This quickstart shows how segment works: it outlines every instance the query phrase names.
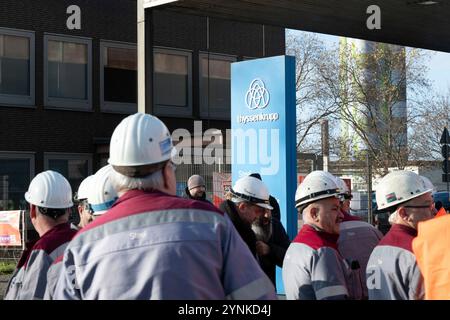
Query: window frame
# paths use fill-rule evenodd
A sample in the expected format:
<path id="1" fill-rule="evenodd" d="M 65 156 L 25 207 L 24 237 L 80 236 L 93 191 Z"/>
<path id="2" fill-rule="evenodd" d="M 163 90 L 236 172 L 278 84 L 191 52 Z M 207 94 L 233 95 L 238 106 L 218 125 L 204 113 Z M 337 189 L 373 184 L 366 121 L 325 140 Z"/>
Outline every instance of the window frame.
<path id="1" fill-rule="evenodd" d="M 24 37 L 29 39 L 29 82 L 30 94 L 27 96 L 23 95 L 5 94 L 0 94 L 0 102 L 1 106 L 11 106 L 18 107 L 35 108 L 35 32 L 27 30 L 13 29 L 0 27 L 0 35 L 7 35 Z"/>
<path id="2" fill-rule="evenodd" d="M 112 113 L 127 114 L 132 114 L 137 112 L 137 103 L 129 103 L 109 101 L 105 101 L 104 90 L 104 50 L 107 48 L 111 48 L 136 49 L 136 62 L 137 60 L 137 44 L 133 43 L 107 40 L 100 40 L 100 108 L 102 112 Z M 137 84 L 136 89 L 137 91 Z M 137 69 L 136 72 L 137 75 Z"/>
<path id="3" fill-rule="evenodd" d="M 34 152 L 11 151 L 0 151 L 0 160 L 17 159 L 28 159 L 29 161 L 29 181 L 28 183 L 32 182 L 31 181 L 35 176 L 35 163 L 36 153 Z"/>
<path id="4" fill-rule="evenodd" d="M 177 55 L 187 57 L 187 70 L 188 74 L 187 81 L 187 105 L 184 107 L 178 107 L 167 105 L 160 105 L 156 104 L 155 79 L 155 71 L 153 68 L 153 106 L 154 114 L 158 116 L 183 117 L 192 117 L 193 109 L 193 93 L 192 86 L 193 88 L 192 77 L 192 50 L 174 48 L 162 47 L 158 47 L 154 46 L 153 49 L 153 57 L 157 53 Z"/>
<path id="5" fill-rule="evenodd" d="M 49 160 L 87 160 L 88 162 L 88 175 L 94 174 L 93 173 L 93 155 L 90 153 L 74 153 L 52 152 L 44 152 L 44 170 L 50 170 L 49 167 Z"/>
<path id="6" fill-rule="evenodd" d="M 203 79 L 202 72 L 203 72 L 202 63 L 202 59 L 209 56 L 210 60 L 219 60 L 226 61 L 230 62 L 230 86 L 231 84 L 231 63 L 237 62 L 237 56 L 217 53 L 211 53 L 200 51 L 199 54 L 199 97 L 201 97 L 203 92 L 207 89 L 207 85 Z M 199 104 L 200 116 L 205 119 L 226 120 L 230 120 L 231 108 L 231 99 L 230 102 L 230 108 L 225 110 L 224 108 L 216 108 L 210 106 L 210 110 L 214 108 L 214 113 L 208 113 L 208 106 L 204 105 L 201 98 L 199 98 Z"/>
<path id="7" fill-rule="evenodd" d="M 44 91 L 44 108 L 49 109 L 93 112 L 92 103 L 92 62 L 92 38 L 65 35 L 48 33 L 44 33 L 43 42 L 44 40 L 44 51 L 43 55 L 44 65 L 44 81 L 43 85 Z M 67 42 L 87 45 L 87 99 L 85 100 L 69 98 L 61 98 L 49 97 L 48 88 L 48 42 L 53 40 L 54 41 Z"/>

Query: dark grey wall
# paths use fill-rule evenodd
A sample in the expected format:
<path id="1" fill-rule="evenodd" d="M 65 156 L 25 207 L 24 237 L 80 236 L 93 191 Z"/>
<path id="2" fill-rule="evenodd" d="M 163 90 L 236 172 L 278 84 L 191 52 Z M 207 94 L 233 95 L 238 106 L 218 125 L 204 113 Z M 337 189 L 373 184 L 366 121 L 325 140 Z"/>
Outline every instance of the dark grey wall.
<path id="1" fill-rule="evenodd" d="M 36 107 L 24 108 L 0 106 L 0 151 L 36 151 L 36 172 L 43 171 L 43 152 L 95 153 L 94 138 L 109 138 L 114 128 L 125 115 L 100 112 L 100 65 L 100 40 L 112 40 L 136 43 L 136 1 L 122 0 L 0 0 L 0 27 L 35 31 L 35 84 Z M 93 60 L 92 73 L 93 110 L 89 112 L 44 109 L 43 88 L 43 38 L 44 32 L 87 37 L 92 38 L 92 56 Z M 159 10 L 154 10 L 154 45 L 187 49 L 192 50 L 193 90 L 194 118 L 198 119 L 199 92 L 198 83 L 198 51 L 206 51 L 206 17 L 193 16 Z M 216 19 L 210 19 L 210 51 L 240 56 L 261 57 L 263 53 L 262 44 L 262 26 Z M 285 54 L 284 29 L 272 27 L 265 27 L 266 56 Z M 81 30 L 67 30 L 66 25 L 67 17 L 66 8 L 73 3 L 81 8 Z M 193 129 L 193 119 L 173 118 L 162 118 L 171 130 L 178 128 Z M 229 121 L 215 121 L 211 120 L 203 125 L 216 128 L 223 129 L 230 127 Z M 94 160 L 94 171 L 97 166 Z"/>

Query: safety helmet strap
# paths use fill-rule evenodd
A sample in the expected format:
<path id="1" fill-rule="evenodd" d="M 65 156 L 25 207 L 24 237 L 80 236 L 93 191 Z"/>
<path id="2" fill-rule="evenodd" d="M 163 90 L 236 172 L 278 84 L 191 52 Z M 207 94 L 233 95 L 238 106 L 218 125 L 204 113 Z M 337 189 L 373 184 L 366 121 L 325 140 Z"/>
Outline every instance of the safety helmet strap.
<path id="1" fill-rule="evenodd" d="M 267 200 L 262 199 L 258 198 L 252 196 L 237 192 L 231 188 L 230 187 L 230 192 L 235 196 L 243 199 L 244 200 L 254 203 L 262 203 L 269 204 L 269 201 Z"/>
<path id="2" fill-rule="evenodd" d="M 338 189 L 326 189 L 328 190 L 323 190 L 318 192 L 312 193 L 304 197 L 297 200 L 296 203 L 297 205 L 302 202 L 306 200 L 313 199 L 323 195 L 329 194 L 331 195 L 338 194 Z"/>

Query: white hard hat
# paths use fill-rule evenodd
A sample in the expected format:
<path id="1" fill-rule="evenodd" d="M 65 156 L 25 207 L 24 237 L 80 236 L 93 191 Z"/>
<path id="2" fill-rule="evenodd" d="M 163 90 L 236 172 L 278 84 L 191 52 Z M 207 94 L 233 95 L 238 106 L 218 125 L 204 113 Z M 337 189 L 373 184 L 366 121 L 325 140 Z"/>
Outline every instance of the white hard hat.
<path id="1" fill-rule="evenodd" d="M 337 196 L 340 194 L 340 190 L 337 184 L 336 178 L 331 174 L 327 172 L 323 171 L 313 171 L 305 177 L 303 181 L 297 188 L 295 196 L 296 206 L 297 208 L 306 204 L 314 202 L 318 200 Z"/>
<path id="2" fill-rule="evenodd" d="M 270 196 L 269 191 L 265 184 L 260 180 L 256 178 L 249 176 L 244 176 L 236 181 L 235 185 L 230 189 L 231 194 L 236 198 L 248 201 L 254 203 L 254 204 L 266 209 L 273 210 L 273 207 L 269 205 L 269 200 Z"/>
<path id="3" fill-rule="evenodd" d="M 66 209 L 73 206 L 72 197 L 72 190 L 70 185 L 66 178 L 59 173 L 54 171 L 49 170 L 40 173 L 34 177 L 29 186 L 28 190 L 25 194 L 25 198 L 28 203 L 44 208 L 61 209 Z"/>
<path id="4" fill-rule="evenodd" d="M 76 196 L 73 198 L 77 201 L 80 201 L 88 198 L 88 194 L 89 186 L 90 181 L 92 181 L 93 175 L 91 175 L 87 177 L 80 183 Z"/>
<path id="5" fill-rule="evenodd" d="M 432 183 L 430 179 L 424 176 L 420 176 L 423 180 L 427 189 L 432 189 L 432 192 L 436 192 L 437 190 L 433 183 Z"/>
<path id="6" fill-rule="evenodd" d="M 395 171 L 388 174 L 382 178 L 376 188 L 376 200 L 379 211 L 381 210 L 392 207 L 432 191 L 432 189 L 427 187 L 423 179 L 415 173 L 410 171 Z"/>
<path id="7" fill-rule="evenodd" d="M 162 121 L 152 115 L 141 113 L 137 113 L 127 117 L 121 121 L 115 129 L 112 135 L 110 145 L 110 157 L 107 162 L 112 165 L 115 170 L 127 176 L 144 176 L 153 172 L 146 172 L 144 166 L 163 162 L 172 158 L 176 152 L 173 146 L 171 136 L 168 129 Z"/>
<path id="8" fill-rule="evenodd" d="M 337 185 L 341 194 L 350 194 L 350 190 L 348 186 L 342 178 L 336 176 L 335 178 L 336 178 Z"/>
<path id="9" fill-rule="evenodd" d="M 89 185 L 88 198 L 87 196 L 88 202 L 93 212 L 93 215 L 101 215 L 105 213 L 114 203 L 118 199 L 118 195 L 116 191 L 113 187 L 111 183 L 110 176 L 111 171 L 113 170 L 111 165 L 107 165 L 98 170 L 93 177 Z"/>

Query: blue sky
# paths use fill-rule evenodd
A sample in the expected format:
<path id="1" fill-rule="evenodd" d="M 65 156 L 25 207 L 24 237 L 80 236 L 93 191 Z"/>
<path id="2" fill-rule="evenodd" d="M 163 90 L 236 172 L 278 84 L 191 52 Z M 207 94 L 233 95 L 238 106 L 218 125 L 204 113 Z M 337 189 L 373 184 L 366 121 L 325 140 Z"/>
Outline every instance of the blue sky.
<path id="1" fill-rule="evenodd" d="M 428 63 L 429 71 L 427 77 L 432 81 L 433 85 L 433 90 L 437 93 L 441 94 L 445 94 L 450 88 L 450 53 L 440 52 L 438 51 L 424 50 L 428 53 L 430 53 L 430 59 Z M 338 45 L 339 37 L 330 35 L 317 33 L 318 37 L 328 46 Z M 305 31 L 294 31 L 300 35 Z M 294 30 L 288 30 L 291 32 Z"/>
<path id="2" fill-rule="evenodd" d="M 436 91 L 440 93 L 445 93 L 450 87 L 450 53 L 446 53 L 437 51 L 431 51 L 427 50 L 425 51 L 430 52 L 432 57 L 429 64 L 430 72 L 429 70 L 428 76 L 433 82 Z"/>

